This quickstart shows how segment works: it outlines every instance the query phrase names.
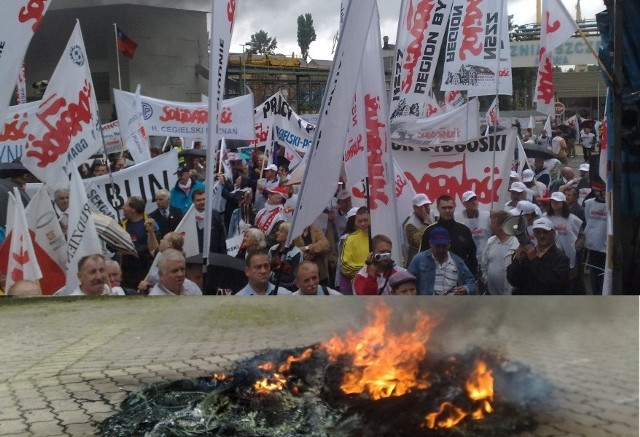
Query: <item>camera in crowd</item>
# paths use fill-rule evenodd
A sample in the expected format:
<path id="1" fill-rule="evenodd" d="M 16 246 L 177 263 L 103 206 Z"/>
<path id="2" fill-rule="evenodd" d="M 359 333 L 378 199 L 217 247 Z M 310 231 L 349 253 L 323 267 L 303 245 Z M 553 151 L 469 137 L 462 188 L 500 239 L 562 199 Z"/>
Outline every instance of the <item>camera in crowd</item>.
<path id="1" fill-rule="evenodd" d="M 380 253 L 374 254 L 373 259 L 374 262 L 382 262 L 391 260 L 391 253 L 389 252 L 383 252 L 385 253 Z"/>

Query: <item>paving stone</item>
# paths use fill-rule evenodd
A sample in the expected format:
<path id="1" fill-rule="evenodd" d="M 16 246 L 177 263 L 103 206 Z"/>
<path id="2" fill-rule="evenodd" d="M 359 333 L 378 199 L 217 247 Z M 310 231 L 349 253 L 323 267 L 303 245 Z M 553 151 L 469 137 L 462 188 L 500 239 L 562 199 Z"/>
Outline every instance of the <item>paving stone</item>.
<path id="1" fill-rule="evenodd" d="M 86 419 L 88 423 L 78 424 L 73 424 L 65 427 L 66 433 L 71 436 L 86 436 L 95 435 L 96 429 L 94 425 L 88 422 L 89 419 Z"/>
<path id="2" fill-rule="evenodd" d="M 7 420 L 20 418 L 22 411 L 16 406 L 14 405 L 12 406 L 0 408 L 0 422 Z"/>
<path id="3" fill-rule="evenodd" d="M 103 402 L 85 402 L 80 406 L 89 414 L 111 412 L 113 411 L 113 407 L 110 405 Z"/>
<path id="4" fill-rule="evenodd" d="M 61 423 L 61 424 L 65 425 L 72 424 L 80 424 L 88 422 L 88 415 L 78 407 L 76 410 L 70 411 L 65 411 L 57 412 L 57 417 Z"/>
<path id="5" fill-rule="evenodd" d="M 64 428 L 57 423 L 53 422 L 39 422 L 30 424 L 29 429 L 30 433 L 35 436 L 42 437 L 51 437 L 62 436 L 66 435 Z"/>
<path id="6" fill-rule="evenodd" d="M 0 435 L 4 435 L 20 433 L 25 433 L 27 430 L 27 424 L 21 420 L 6 420 L 0 419 Z"/>
<path id="7" fill-rule="evenodd" d="M 56 412 L 75 411 L 79 409 L 79 404 L 75 401 L 71 399 L 64 399 L 60 400 L 54 400 L 49 403 L 51 409 Z"/>
<path id="8" fill-rule="evenodd" d="M 25 411 L 24 416 L 26 422 L 30 424 L 37 422 L 48 422 L 55 421 L 55 417 L 52 411 L 48 409 L 38 409 L 32 410 L 30 409 Z"/>

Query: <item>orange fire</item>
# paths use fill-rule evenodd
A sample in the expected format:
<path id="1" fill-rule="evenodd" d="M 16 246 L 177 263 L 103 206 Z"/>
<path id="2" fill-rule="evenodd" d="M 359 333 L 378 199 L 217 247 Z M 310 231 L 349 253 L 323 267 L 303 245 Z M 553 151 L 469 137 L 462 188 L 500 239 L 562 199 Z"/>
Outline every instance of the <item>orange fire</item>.
<path id="1" fill-rule="evenodd" d="M 285 377 L 278 373 L 274 373 L 271 377 L 265 378 L 261 380 L 254 383 L 254 389 L 259 392 L 269 392 L 283 389 L 287 381 Z"/>
<path id="2" fill-rule="evenodd" d="M 465 385 L 469 399 L 480 402 L 480 406 L 473 411 L 465 411 L 448 401 L 443 402 L 436 412 L 430 413 L 425 416 L 425 421 L 422 426 L 429 429 L 438 428 L 449 428 L 454 426 L 466 417 L 470 415 L 474 420 L 479 420 L 485 417 L 485 413 L 494 412 L 489 402 L 493 400 L 493 381 L 492 372 L 487 366 L 485 362 L 480 360 L 476 364 L 476 366 L 467 380 Z"/>
<path id="3" fill-rule="evenodd" d="M 292 363 L 306 360 L 310 358 L 313 352 L 313 348 L 308 348 L 299 356 L 290 356 L 282 363 L 278 367 L 278 373 L 273 373 L 272 376 L 268 377 L 254 383 L 254 390 L 261 392 L 269 392 L 283 389 L 287 381 L 286 377 L 283 374 L 289 371 Z M 273 371 L 276 367 L 274 363 L 270 362 L 266 362 L 258 366 L 259 369 L 267 371 Z M 296 387 L 293 388 L 297 391 Z"/>
<path id="4" fill-rule="evenodd" d="M 418 366 L 426 354 L 426 348 L 433 322 L 425 315 L 420 315 L 412 332 L 397 334 L 389 331 L 388 327 L 391 310 L 385 306 L 373 307 L 374 320 L 359 332 L 355 333 L 349 331 L 343 338 L 336 335 L 322 346 L 328 353 L 330 360 L 335 362 L 340 355 L 353 355 L 354 370 L 346 372 L 340 388 L 347 394 L 368 393 L 374 400 L 394 396 L 401 396 L 414 389 L 423 389 L 429 387 L 424 375 L 420 375 Z"/>

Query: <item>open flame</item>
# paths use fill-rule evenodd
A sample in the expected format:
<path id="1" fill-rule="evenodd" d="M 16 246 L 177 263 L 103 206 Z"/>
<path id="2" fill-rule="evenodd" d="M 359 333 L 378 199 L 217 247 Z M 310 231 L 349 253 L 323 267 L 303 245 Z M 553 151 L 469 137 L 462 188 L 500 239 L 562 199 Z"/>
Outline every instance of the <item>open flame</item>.
<path id="1" fill-rule="evenodd" d="M 308 348 L 299 356 L 292 355 L 286 358 L 286 360 L 277 367 L 277 372 L 274 372 L 272 375 L 254 383 L 254 389 L 259 392 L 268 392 L 282 390 L 285 386 L 287 382 L 287 378 L 284 374 L 290 370 L 292 363 L 302 361 L 308 360 L 311 356 L 313 352 L 313 348 Z M 276 369 L 276 365 L 272 362 L 267 362 L 257 366 L 259 369 L 271 372 Z M 293 387 L 293 391 L 297 393 L 297 387 Z"/>
<path id="2" fill-rule="evenodd" d="M 340 389 L 349 394 L 367 393 L 375 400 L 395 396 L 401 396 L 414 389 L 428 388 L 426 375 L 419 375 L 419 364 L 426 354 L 426 348 L 433 322 L 425 315 L 419 315 L 414 331 L 397 334 L 389 331 L 388 327 L 391 310 L 385 306 L 378 306 L 372 309 L 375 319 L 358 333 L 349 332 L 343 337 L 335 336 L 321 346 L 327 351 L 330 361 L 334 362 L 342 355 L 351 355 L 353 359 L 353 369 L 345 373 Z"/>
<path id="3" fill-rule="evenodd" d="M 465 385 L 467 393 L 469 399 L 474 401 L 474 411 L 467 411 L 455 405 L 450 401 L 446 401 L 441 404 L 438 411 L 430 413 L 425 416 L 425 421 L 422 426 L 429 429 L 440 428 L 450 428 L 454 426 L 466 417 L 470 415 L 472 419 L 477 420 L 483 419 L 486 413 L 492 413 L 493 409 L 490 403 L 493 399 L 493 379 L 492 372 L 483 360 L 478 360 Z"/>

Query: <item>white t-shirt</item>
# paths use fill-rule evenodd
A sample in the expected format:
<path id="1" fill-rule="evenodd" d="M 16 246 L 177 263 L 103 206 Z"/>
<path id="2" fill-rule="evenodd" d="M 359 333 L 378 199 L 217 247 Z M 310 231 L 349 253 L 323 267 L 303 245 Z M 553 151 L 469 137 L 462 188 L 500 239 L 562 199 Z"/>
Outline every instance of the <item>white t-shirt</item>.
<path id="1" fill-rule="evenodd" d="M 197 284 L 196 284 L 190 280 L 185 278 L 183 285 L 183 291 L 179 295 L 188 296 L 202 295 L 202 291 L 200 289 Z M 171 296 L 176 294 L 168 290 L 159 282 L 150 290 L 149 296 Z"/>
<path id="2" fill-rule="evenodd" d="M 601 252 L 606 252 L 607 230 L 607 211 L 605 202 L 598 202 L 593 198 L 585 201 L 584 204 L 584 210 L 586 226 L 584 231 L 585 235 L 585 247 L 589 250 Z"/>
<path id="3" fill-rule="evenodd" d="M 570 214 L 568 218 L 556 215 L 550 216 L 546 215 L 554 225 L 556 232 L 556 244 L 565 254 L 569 258 L 570 264 L 570 268 L 574 267 L 576 263 L 576 255 L 575 244 L 578 238 L 582 224 L 582 220 L 573 214 Z"/>

